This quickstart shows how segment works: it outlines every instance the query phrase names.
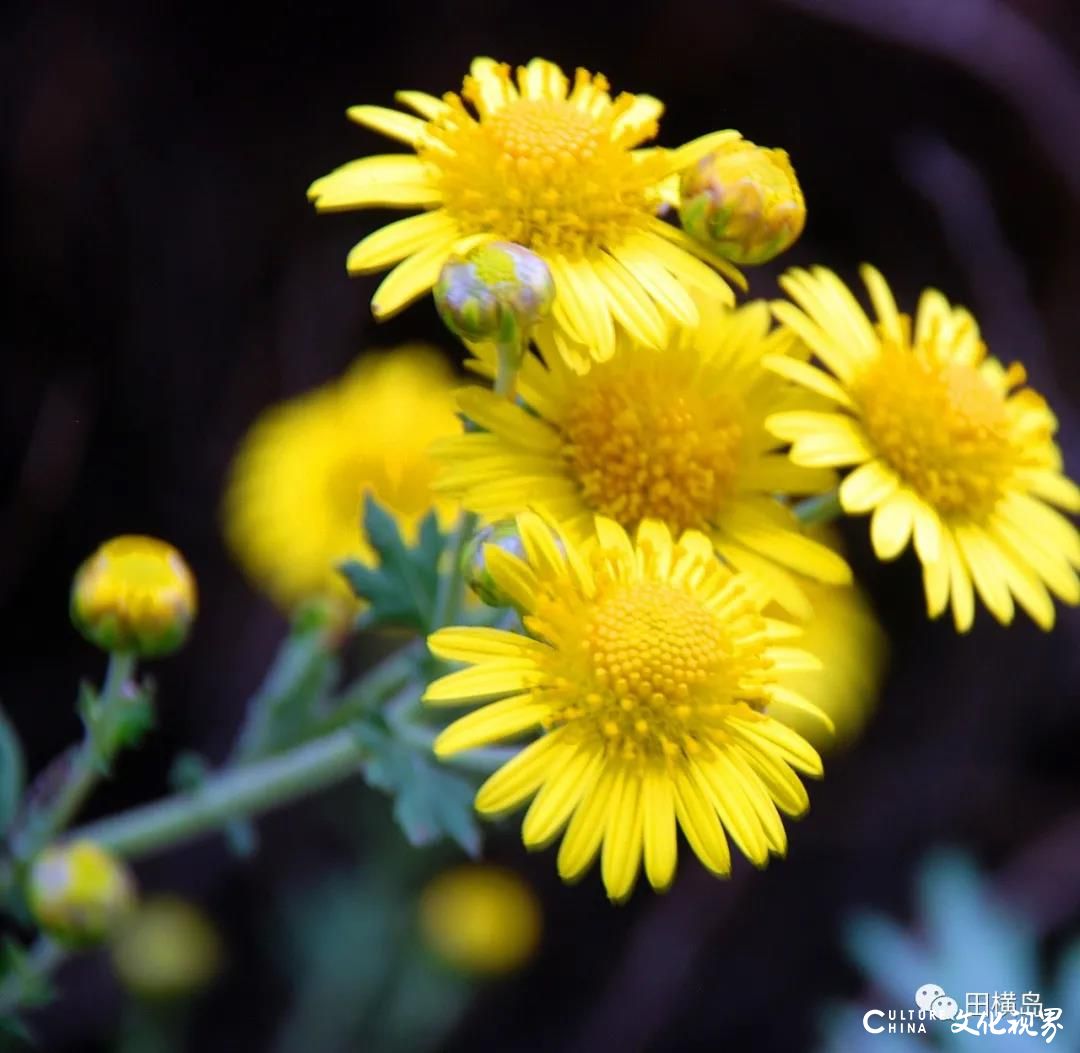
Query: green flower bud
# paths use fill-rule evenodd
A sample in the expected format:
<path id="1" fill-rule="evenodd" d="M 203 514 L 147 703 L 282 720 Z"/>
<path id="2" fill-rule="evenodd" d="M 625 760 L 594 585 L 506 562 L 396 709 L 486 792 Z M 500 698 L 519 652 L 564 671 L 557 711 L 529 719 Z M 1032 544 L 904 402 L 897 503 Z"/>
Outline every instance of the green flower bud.
<path id="1" fill-rule="evenodd" d="M 512 601 L 504 594 L 495 581 L 488 567 L 485 551 L 488 546 L 494 546 L 509 554 L 524 559 L 525 555 L 522 543 L 513 520 L 505 520 L 482 528 L 475 533 L 466 545 L 462 555 L 462 571 L 467 584 L 482 602 L 491 607 L 512 607 Z"/>
<path id="2" fill-rule="evenodd" d="M 134 906 L 136 897 L 133 879 L 124 864 L 93 842 L 82 841 L 51 846 L 40 853 L 33 862 L 28 876 L 27 897 L 31 911 L 41 928 L 59 941 L 75 946 L 91 945 L 104 939 Z"/>
<path id="3" fill-rule="evenodd" d="M 72 587 L 70 609 L 73 623 L 89 641 L 107 651 L 131 652 L 142 657 L 162 656 L 176 650 L 185 640 L 196 611 L 197 602 L 195 581 L 181 554 L 171 545 L 152 537 L 130 535 L 113 538 L 102 545 L 77 571 Z"/>
<path id="4" fill-rule="evenodd" d="M 712 252 L 736 264 L 753 265 L 767 262 L 791 246 L 803 231 L 806 215 L 804 197 L 786 151 L 761 147 L 741 139 L 726 143 L 684 172 L 681 179 L 679 216 L 684 230 Z"/>
<path id="5" fill-rule="evenodd" d="M 453 256 L 444 264 L 434 290 L 436 307 L 445 324 L 456 335 L 466 341 L 506 344 L 521 341 L 532 327 L 550 312 L 555 293 L 554 283 L 549 268 L 542 258 L 522 246 L 510 242 L 491 241 L 475 247 L 463 257 Z"/>

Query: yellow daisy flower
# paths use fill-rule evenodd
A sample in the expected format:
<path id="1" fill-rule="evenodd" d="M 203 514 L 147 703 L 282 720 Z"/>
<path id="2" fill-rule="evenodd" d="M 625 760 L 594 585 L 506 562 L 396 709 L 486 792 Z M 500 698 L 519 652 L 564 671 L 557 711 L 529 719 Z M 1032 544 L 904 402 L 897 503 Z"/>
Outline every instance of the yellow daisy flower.
<path id="1" fill-rule="evenodd" d="M 542 360 L 527 355 L 517 381 L 523 405 L 513 405 L 484 388 L 467 388 L 459 394 L 460 409 L 486 432 L 471 432 L 435 443 L 432 453 L 442 465 L 435 486 L 483 516 L 497 521 L 530 507 L 563 524 L 579 540 L 592 529 L 594 513 L 611 517 L 632 531 L 646 517 L 661 520 L 677 533 L 691 528 L 705 532 L 728 563 L 755 576 L 788 611 L 806 617 L 810 607 L 788 569 L 837 584 L 850 582 L 850 570 L 838 554 L 802 535 L 794 515 L 774 494 L 814 494 L 835 485 L 832 472 L 793 466 L 763 423 L 770 412 L 818 404 L 799 389 L 761 367 L 763 356 L 784 353 L 794 341 L 779 329 L 770 334 L 768 306 L 760 302 L 737 309 L 704 311 L 697 328 L 677 330 L 670 344 L 659 351 L 620 336 L 613 357 L 578 376 L 545 339 L 538 340 Z M 492 352 L 477 347 L 475 367 L 490 374 L 495 366 Z"/>
<path id="2" fill-rule="evenodd" d="M 1018 363 L 1005 368 L 987 353 L 974 318 L 933 289 L 923 292 L 914 321 L 899 312 L 887 284 L 874 268 L 861 269 L 878 319 L 873 325 L 846 286 L 828 269 L 792 270 L 780 282 L 795 302 L 775 304 L 775 316 L 808 344 L 830 373 L 794 360 L 770 359 L 770 367 L 831 401 L 827 412 L 784 412 L 769 419 L 774 434 L 792 442 L 792 461 L 807 466 L 856 466 L 840 486 L 840 501 L 846 513 L 872 513 L 871 540 L 880 559 L 895 559 L 911 539 L 921 562 L 930 617 L 939 616 L 950 602 L 957 630 L 966 632 L 973 622 L 975 591 L 1000 623 L 1011 623 L 1015 601 L 1045 630 L 1053 626 L 1055 613 L 1048 589 L 1070 606 L 1080 601 L 1080 538 L 1074 526 L 1050 505 L 1080 512 L 1080 490 L 1062 474 L 1061 453 L 1053 438 L 1057 422 L 1043 399 L 1025 385 L 1025 372 Z"/>
<path id="3" fill-rule="evenodd" d="M 615 348 L 615 321 L 641 342 L 661 346 L 670 321 L 693 324 L 698 311 L 686 287 L 699 288 L 718 302 L 733 303 L 732 290 L 710 265 L 744 286 L 739 270 L 655 215 L 662 203 L 678 204 L 678 174 L 721 144 L 739 137 L 734 131 L 713 132 L 676 149 L 638 148 L 656 134 L 663 105 L 653 97 L 623 93 L 612 100 L 605 77 L 577 69 L 572 85 L 560 68 L 540 58 L 517 70 L 516 82 L 508 65 L 478 57 L 459 94 L 448 93 L 441 99 L 417 91 L 398 91 L 396 98 L 421 116 L 375 106 L 353 106 L 347 113 L 355 122 L 405 143 L 416 153 L 369 156 L 346 165 L 313 183 L 308 194 L 321 211 L 380 206 L 427 210 L 376 231 L 354 247 L 347 260 L 350 273 L 370 273 L 396 264 L 374 295 L 372 309 L 377 318 L 387 318 L 432 288 L 446 259 L 491 237 L 518 243 L 540 255 L 552 271 L 558 294 L 553 311 L 557 342 L 584 346 L 601 361 Z"/>
<path id="4" fill-rule="evenodd" d="M 420 522 L 434 504 L 444 525 L 453 520 L 454 504 L 433 499 L 431 484 L 435 468 L 427 453 L 431 441 L 457 432 L 452 370 L 434 349 L 408 344 L 391 352 L 364 354 L 341 379 L 268 409 L 254 424 L 235 455 L 224 499 L 224 531 L 230 549 L 251 580 L 287 612 L 308 599 L 323 598 L 353 610 L 354 598 L 336 568 L 346 558 L 371 562 L 375 556 L 360 531 L 363 496 L 369 492 L 393 514 L 406 540 L 413 541 Z"/>
<path id="5" fill-rule="evenodd" d="M 675 877 L 677 826 L 706 867 L 722 876 L 731 870 L 727 836 L 758 867 L 786 851 L 786 834 L 779 812 L 797 817 L 809 806 L 806 791 L 793 769 L 818 777 L 823 770 L 816 750 L 764 709 L 775 706 L 809 711 L 811 705 L 779 682 L 783 671 L 816 665 L 810 655 L 787 644 L 798 628 L 763 616 L 752 587 L 720 562 L 706 536 L 689 530 L 676 543 L 667 527 L 651 519 L 640 524 L 634 541 L 613 520 L 597 518 L 595 538 L 584 546 L 527 512 L 517 518 L 525 560 L 490 545 L 485 553 L 492 576 L 521 611 L 526 635 L 489 628 L 447 628 L 432 634 L 428 643 L 435 656 L 471 664 L 430 684 L 424 696 L 428 704 L 488 703 L 451 724 L 436 740 L 435 752 L 442 757 L 541 729 L 545 732 L 488 779 L 477 793 L 476 808 L 487 817 L 514 810 L 533 798 L 522 827 L 526 846 L 543 847 L 565 830 L 558 856 L 558 872 L 567 881 L 579 878 L 600 851 L 602 876 L 609 896 L 618 902 L 630 895 L 642 863 L 651 886 L 664 890 Z"/>

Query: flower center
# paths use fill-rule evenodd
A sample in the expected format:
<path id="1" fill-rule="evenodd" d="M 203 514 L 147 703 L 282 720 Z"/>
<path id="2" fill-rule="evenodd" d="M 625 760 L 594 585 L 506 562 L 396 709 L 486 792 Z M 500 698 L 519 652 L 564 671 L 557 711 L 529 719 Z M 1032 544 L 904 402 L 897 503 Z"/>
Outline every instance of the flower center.
<path id="1" fill-rule="evenodd" d="M 563 421 L 564 458 L 589 507 L 612 518 L 630 530 L 646 517 L 660 519 L 676 533 L 687 528 L 706 528 L 733 493 L 744 439 L 737 408 L 728 398 L 714 394 L 707 398 L 693 392 L 673 390 L 672 380 L 641 371 L 620 372 L 619 376 L 605 376 L 601 366 L 581 382 L 582 392 Z"/>
<path id="2" fill-rule="evenodd" d="M 973 366 L 953 361 L 941 363 L 928 353 L 887 346 L 877 361 L 863 375 L 857 389 L 866 429 L 882 455 L 908 485 L 941 513 L 962 512 L 976 516 L 987 513 L 995 504 L 1014 461 L 1005 396 L 993 388 Z"/>
<path id="3" fill-rule="evenodd" d="M 615 132 L 614 122 L 634 100 L 624 95 L 596 115 L 564 99 L 518 99 L 475 119 L 458 97 L 452 95 L 450 112 L 428 126 L 429 142 L 418 147 L 420 155 L 436 168 L 445 208 L 465 232 L 488 232 L 541 253 L 560 253 L 574 259 L 596 247 L 614 243 L 651 212 L 656 199 L 655 185 L 663 174 L 663 161 L 634 158 L 629 148 L 655 132 L 655 127 Z"/>
<path id="4" fill-rule="evenodd" d="M 565 704 L 556 708 L 555 724 L 577 723 L 582 734 L 596 735 L 624 758 L 672 756 L 697 752 L 705 729 L 716 729 L 739 702 L 759 706 L 761 672 L 767 664 L 758 646 L 749 642 L 763 626 L 760 617 L 743 596 L 736 596 L 723 618 L 672 584 L 649 582 L 616 584 L 600 596 L 576 645 L 577 658 L 565 672 Z"/>

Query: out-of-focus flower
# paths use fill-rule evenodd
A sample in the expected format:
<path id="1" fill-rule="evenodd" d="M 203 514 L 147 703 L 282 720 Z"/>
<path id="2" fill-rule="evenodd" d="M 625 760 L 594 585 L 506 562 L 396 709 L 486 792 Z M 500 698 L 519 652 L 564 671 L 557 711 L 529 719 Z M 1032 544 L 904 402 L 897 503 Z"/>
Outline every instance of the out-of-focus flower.
<path id="1" fill-rule="evenodd" d="M 731 867 L 726 833 L 755 865 L 765 866 L 770 854 L 785 854 L 787 841 L 780 811 L 796 817 L 809 807 L 806 791 L 794 770 L 818 777 L 822 770 L 818 752 L 768 710 L 814 709 L 779 679 L 786 670 L 817 665 L 811 655 L 788 644 L 798 628 L 761 615 L 757 591 L 721 563 L 706 536 L 689 530 L 676 543 L 665 525 L 645 519 L 633 539 L 613 520 L 597 518 L 595 539 L 581 546 L 530 512 L 517 517 L 525 560 L 490 546 L 486 554 L 491 575 L 522 613 L 525 635 L 489 628 L 447 628 L 429 637 L 430 650 L 438 657 L 471 665 L 429 684 L 424 699 L 434 705 L 488 702 L 442 731 L 434 746 L 441 757 L 545 729 L 543 733 L 486 781 L 475 798 L 483 815 L 501 815 L 533 799 L 523 822 L 523 840 L 531 849 L 546 845 L 565 830 L 558 857 L 559 874 L 569 882 L 583 875 L 599 851 L 604 885 L 613 901 L 629 897 L 642 864 L 653 888 L 665 889 L 675 876 L 678 826 L 707 868 L 723 876 Z"/>
<path id="2" fill-rule="evenodd" d="M 435 350 L 409 344 L 394 351 L 364 354 L 341 379 L 266 410 L 244 438 L 234 460 L 224 500 L 224 533 L 235 557 L 254 583 L 287 612 L 307 601 L 323 598 L 350 612 L 357 601 L 336 568 L 347 558 L 370 563 L 375 557 L 361 530 L 361 509 L 365 493 L 370 493 L 393 514 L 406 541 L 413 542 L 419 523 L 434 505 L 444 526 L 453 520 L 454 506 L 446 501 L 434 501 L 430 487 L 435 466 L 427 454 L 431 441 L 457 432 L 451 368 Z"/>
<path id="3" fill-rule="evenodd" d="M 793 465 L 763 424 L 770 413 L 817 404 L 796 386 L 762 369 L 765 356 L 785 353 L 793 343 L 789 334 L 772 331 L 766 306 L 760 302 L 731 311 L 704 311 L 699 327 L 681 332 L 660 352 L 620 337 L 613 357 L 578 376 L 544 338 L 538 341 L 544 359 L 526 356 L 517 380 L 523 405 L 511 405 L 491 392 L 474 386 L 459 393 L 460 410 L 483 429 L 440 441 L 432 449 L 441 466 L 435 487 L 486 518 L 498 521 L 530 507 L 557 521 L 579 540 L 591 531 L 595 513 L 609 516 L 631 531 L 645 518 L 662 520 L 677 534 L 691 527 L 707 534 L 726 561 L 753 576 L 788 611 L 804 617 L 811 611 L 792 571 L 836 584 L 850 582 L 849 567 L 837 553 L 803 535 L 791 511 L 775 499 L 776 492 L 813 495 L 835 485 L 832 472 Z M 494 353 L 479 347 L 476 369 L 494 372 Z"/>
<path id="4" fill-rule="evenodd" d="M 713 252 L 738 264 L 753 265 L 764 263 L 786 250 L 797 240 L 805 225 L 806 211 L 803 193 L 785 150 L 764 148 L 742 139 L 726 142 L 684 172 L 681 180 L 679 214 L 684 230 Z"/>
<path id="5" fill-rule="evenodd" d="M 662 202 L 677 203 L 677 175 L 722 143 L 739 136 L 734 132 L 713 132 L 675 149 L 637 148 L 656 135 L 663 105 L 654 98 L 623 93 L 612 100 L 605 77 L 577 70 L 572 83 L 557 65 L 535 58 L 512 78 L 509 66 L 482 57 L 473 61 L 460 96 L 449 92 L 440 99 L 417 91 L 400 91 L 396 98 L 420 117 L 376 106 L 353 106 L 348 113 L 355 122 L 400 141 L 416 153 L 367 157 L 344 166 L 313 183 L 308 194 L 321 211 L 390 206 L 427 210 L 380 229 L 360 242 L 348 256 L 351 273 L 368 273 L 396 265 L 376 291 L 371 307 L 377 318 L 387 318 L 432 288 L 446 259 L 490 238 L 517 243 L 540 255 L 550 268 L 558 292 L 553 311 L 555 341 L 574 360 L 611 357 L 617 322 L 643 343 L 661 346 L 670 322 L 696 322 L 697 309 L 685 286 L 698 287 L 713 301 L 732 304 L 732 289 L 708 263 L 742 286 L 743 278 L 734 267 L 655 215 Z"/>
<path id="6" fill-rule="evenodd" d="M 555 294 L 551 273 L 543 259 L 522 246 L 505 242 L 487 242 L 472 249 L 462 257 L 452 256 L 444 264 L 434 291 L 435 303 L 440 316 L 451 331 L 464 341 L 521 342 L 533 327 L 550 313 Z"/>
<path id="7" fill-rule="evenodd" d="M 430 882 L 423 891 L 419 907 L 421 931 L 428 946 L 444 961 L 465 973 L 484 975 L 500 975 L 516 970 L 531 958 L 539 942 L 542 924 L 540 904 L 530 886 L 512 871 L 487 865 L 469 864 L 443 872 Z"/>
<path id="8" fill-rule="evenodd" d="M 796 712 L 787 716 L 787 723 L 822 751 L 843 745 L 858 736 L 877 702 L 886 663 L 887 639 L 865 595 L 858 586 L 829 586 L 805 579 L 800 583 L 812 605 L 813 613 L 803 625 L 803 634 L 797 644 L 820 660 L 821 669 L 788 671 L 780 676 L 781 683 L 799 693 L 831 718 L 835 729 L 831 733 L 823 728 L 820 721 Z M 837 539 L 831 531 L 813 535 L 838 550 Z"/>
<path id="9" fill-rule="evenodd" d="M 132 992 L 147 999 L 168 1000 L 198 992 L 214 980 L 221 968 L 223 953 L 220 937 L 209 919 L 193 904 L 172 896 L 160 896 L 143 902 L 124 920 L 111 944 L 112 962 L 118 978 Z"/>
<path id="10" fill-rule="evenodd" d="M 93 842 L 79 841 L 47 847 L 32 862 L 27 881 L 27 898 L 32 913 L 40 926 L 55 938 L 72 945 L 90 945 L 105 938 L 134 906 L 136 897 L 134 881 L 124 864 Z"/>
<path id="11" fill-rule="evenodd" d="M 878 318 L 874 325 L 836 274 L 822 268 L 789 271 L 781 283 L 795 302 L 773 305 L 777 318 L 805 341 L 830 372 L 796 360 L 770 360 L 770 367 L 832 402 L 825 412 L 785 412 L 774 415 L 768 425 L 778 437 L 792 441 L 791 460 L 806 466 L 856 466 L 840 486 L 840 502 L 847 514 L 872 513 L 871 540 L 879 559 L 895 559 L 911 541 L 922 564 L 929 615 L 937 618 L 951 601 L 955 627 L 963 633 L 973 625 L 975 591 L 998 621 L 1008 625 L 1014 617 L 1014 599 L 1044 630 L 1053 626 L 1056 614 L 1048 589 L 1069 605 L 1080 603 L 1080 533 L 1053 506 L 1080 512 L 1080 489 L 1062 473 L 1062 455 L 1053 437 L 1058 423 L 1044 400 L 1025 385 L 1025 370 L 1016 363 L 1007 368 L 988 356 L 975 321 L 965 309 L 952 307 L 935 289 L 923 292 L 914 321 L 899 313 L 888 285 L 876 269 L 861 270 Z"/>
<path id="12" fill-rule="evenodd" d="M 171 545 L 159 539 L 136 535 L 123 535 L 105 542 L 81 565 L 74 578 L 70 601 L 71 617 L 76 627 L 89 641 L 108 651 L 133 653 L 145 657 L 161 656 L 173 652 L 184 642 L 196 613 L 197 593 L 195 580 L 181 554 Z"/>

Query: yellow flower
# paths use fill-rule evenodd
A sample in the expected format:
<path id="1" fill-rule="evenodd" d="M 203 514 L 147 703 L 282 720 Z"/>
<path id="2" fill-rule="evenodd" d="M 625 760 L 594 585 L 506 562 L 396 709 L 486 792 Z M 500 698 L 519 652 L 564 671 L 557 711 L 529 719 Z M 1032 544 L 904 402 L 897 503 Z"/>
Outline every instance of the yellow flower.
<path id="1" fill-rule="evenodd" d="M 663 105 L 653 97 L 623 93 L 612 100 L 605 77 L 577 70 L 573 82 L 554 64 L 535 58 L 512 78 L 509 66 L 478 57 L 458 94 L 448 93 L 441 99 L 411 90 L 395 96 L 421 116 L 373 106 L 354 106 L 347 112 L 353 121 L 405 143 L 416 152 L 360 158 L 313 183 L 308 195 L 322 211 L 380 206 L 426 209 L 422 214 L 395 222 L 363 239 L 350 253 L 348 267 L 351 273 L 368 273 L 396 265 L 375 293 L 371 308 L 378 319 L 388 317 L 432 288 L 446 259 L 492 237 L 520 244 L 544 258 L 554 278 L 557 294 L 554 308 L 555 340 L 576 361 L 582 347 L 601 361 L 614 353 L 616 321 L 642 342 L 661 346 L 670 322 L 694 323 L 698 311 L 685 286 L 701 288 L 711 299 L 731 304 L 731 288 L 706 262 L 743 285 L 737 269 L 655 215 L 662 203 L 678 204 L 677 174 L 738 133 L 715 131 L 676 149 L 638 148 L 656 134 Z"/>
<path id="2" fill-rule="evenodd" d="M 508 812 L 533 799 L 522 825 L 527 847 L 543 847 L 565 830 L 558 857 L 559 874 L 567 881 L 580 877 L 600 851 L 603 882 L 616 902 L 630 895 L 642 861 L 652 887 L 666 889 L 675 874 L 677 825 L 708 869 L 723 875 L 731 868 L 726 832 L 755 866 L 786 850 L 786 834 L 778 810 L 797 817 L 809 806 L 806 791 L 792 768 L 817 777 L 822 771 L 818 753 L 765 708 L 813 708 L 778 680 L 785 670 L 816 666 L 810 655 L 787 644 L 798 628 L 762 615 L 753 589 L 718 560 L 707 537 L 689 530 L 675 543 L 666 526 L 649 519 L 640 524 L 634 541 L 611 519 L 597 518 L 595 539 L 582 547 L 529 512 L 517 517 L 526 560 L 489 545 L 486 554 L 491 574 L 522 613 L 525 635 L 489 628 L 446 628 L 431 635 L 428 645 L 437 657 L 471 664 L 430 684 L 424 697 L 429 704 L 489 703 L 449 725 L 434 742 L 441 757 L 519 736 L 541 727 L 545 732 L 482 784 L 475 807 L 487 817 Z"/>
<path id="3" fill-rule="evenodd" d="M 124 864 L 93 842 L 80 841 L 48 847 L 35 858 L 28 875 L 27 896 L 31 911 L 39 925 L 56 938 L 74 945 L 92 944 L 104 938 L 136 903 L 134 881 Z"/>
<path id="4" fill-rule="evenodd" d="M 419 907 L 420 928 L 427 944 L 447 963 L 466 973 L 497 975 L 513 972 L 531 958 L 539 942 L 541 927 L 541 907 L 531 888 L 514 872 L 493 866 L 468 864 L 441 873 L 427 885 L 422 894 Z"/>
<path id="5" fill-rule="evenodd" d="M 493 521 L 532 508 L 563 524 L 579 540 L 592 528 L 593 514 L 606 515 L 632 531 L 645 517 L 661 520 L 677 533 L 692 527 L 709 535 L 721 555 L 737 568 L 753 574 L 790 612 L 807 617 L 810 608 L 789 569 L 834 583 L 848 583 L 851 573 L 839 555 L 802 535 L 792 512 L 774 498 L 775 493 L 812 494 L 834 485 L 831 472 L 793 466 L 763 423 L 770 412 L 816 404 L 797 387 L 761 368 L 764 356 L 783 353 L 793 341 L 779 330 L 769 333 L 768 307 L 760 302 L 731 311 L 705 311 L 696 329 L 677 331 L 670 345 L 659 351 L 620 337 L 614 356 L 578 376 L 544 340 L 539 341 L 543 362 L 527 355 L 519 376 L 519 390 L 526 406 L 512 405 L 487 390 L 470 387 L 459 394 L 460 409 L 487 432 L 469 432 L 437 443 L 432 452 L 442 465 L 435 486 Z M 491 373 L 494 360 L 490 351 L 478 348 L 479 369 Z"/>
<path id="6" fill-rule="evenodd" d="M 739 264 L 751 265 L 764 263 L 787 249 L 797 240 L 805 225 L 806 211 L 803 194 L 786 151 L 760 147 L 748 141 L 737 139 L 722 145 L 684 173 L 681 182 L 680 218 L 685 230 L 716 253 Z"/>
<path id="7" fill-rule="evenodd" d="M 212 981 L 221 968 L 223 952 L 220 938 L 212 924 L 197 907 L 173 896 L 159 896 L 142 904 L 124 921 L 112 943 L 111 952 L 114 969 L 125 987 L 144 998 L 163 1000 L 179 997 L 200 990 Z"/>
<path id="8" fill-rule="evenodd" d="M 806 698 L 830 718 L 835 728 L 831 734 L 807 714 L 791 713 L 787 723 L 822 751 L 845 745 L 858 736 L 877 702 L 887 658 L 887 639 L 865 595 L 857 586 L 829 586 L 804 579 L 801 584 L 813 607 L 813 614 L 803 625 L 799 646 L 819 660 L 821 669 L 786 671 L 778 677 L 781 683 Z M 821 537 L 836 548 L 835 534 L 822 531 Z"/>
<path id="9" fill-rule="evenodd" d="M 176 650 L 185 640 L 196 612 L 197 594 L 195 581 L 181 554 L 171 545 L 159 539 L 136 535 L 123 535 L 105 542 L 79 567 L 73 582 L 69 609 L 74 624 L 87 639 L 105 650 L 122 652 L 127 651 L 146 657 L 162 656 Z"/>
<path id="10" fill-rule="evenodd" d="M 968 631 L 974 619 L 974 590 L 1000 623 L 1012 622 L 1015 600 L 1044 630 L 1053 627 L 1055 613 L 1048 589 L 1070 606 L 1080 601 L 1080 534 L 1051 504 L 1074 513 L 1080 510 L 1080 490 L 1062 474 L 1062 456 L 1054 440 L 1056 420 L 1043 399 L 1025 385 L 1025 372 L 1018 363 L 1005 368 L 987 353 L 974 318 L 933 289 L 923 292 L 914 321 L 899 312 L 886 282 L 875 269 L 861 269 L 878 319 L 873 325 L 845 285 L 829 270 L 790 271 L 781 284 L 797 304 L 775 304 L 775 315 L 806 342 L 832 375 L 803 362 L 771 360 L 770 365 L 831 402 L 828 412 L 780 413 L 768 422 L 777 436 L 792 441 L 792 461 L 807 466 L 857 466 L 840 485 L 840 500 L 846 513 L 872 513 L 871 540 L 880 559 L 895 559 L 912 539 L 922 566 L 929 615 L 940 616 L 950 601 L 957 630 Z"/>
<path id="11" fill-rule="evenodd" d="M 363 496 L 369 492 L 394 515 L 406 540 L 413 541 L 419 523 L 434 504 L 430 484 L 435 469 L 426 452 L 432 440 L 457 432 L 451 370 L 435 350 L 409 344 L 390 353 L 365 353 L 341 379 L 267 410 L 247 434 L 236 455 L 224 500 L 224 530 L 233 554 L 255 583 L 287 612 L 308 599 L 323 598 L 350 611 L 355 600 L 336 568 L 346 558 L 372 562 L 374 554 L 360 531 Z M 444 526 L 453 518 L 453 506 L 441 501 L 435 504 Z"/>

